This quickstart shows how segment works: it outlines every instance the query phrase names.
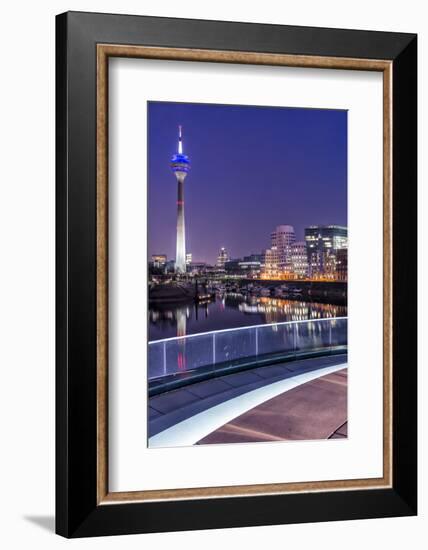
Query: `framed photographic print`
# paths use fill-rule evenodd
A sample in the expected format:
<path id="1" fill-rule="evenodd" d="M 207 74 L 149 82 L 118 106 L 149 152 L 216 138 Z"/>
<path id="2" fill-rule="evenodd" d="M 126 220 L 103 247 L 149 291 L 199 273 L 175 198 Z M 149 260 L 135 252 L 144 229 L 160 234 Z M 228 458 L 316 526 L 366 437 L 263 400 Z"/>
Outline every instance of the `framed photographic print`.
<path id="1" fill-rule="evenodd" d="M 57 533 L 71 537 L 416 515 L 416 35 L 407 34 L 68 12 L 57 19 Z"/>

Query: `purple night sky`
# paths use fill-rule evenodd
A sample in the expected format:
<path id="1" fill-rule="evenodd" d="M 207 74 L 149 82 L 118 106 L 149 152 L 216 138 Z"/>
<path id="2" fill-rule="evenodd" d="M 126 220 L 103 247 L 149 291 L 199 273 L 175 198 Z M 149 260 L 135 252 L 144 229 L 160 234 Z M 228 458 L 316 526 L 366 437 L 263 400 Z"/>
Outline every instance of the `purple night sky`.
<path id="1" fill-rule="evenodd" d="M 335 110 L 148 102 L 148 159 L 148 258 L 153 254 L 167 254 L 168 260 L 175 259 L 177 182 L 170 168 L 170 159 L 177 149 L 178 124 L 183 126 L 183 152 L 189 156 L 192 168 L 185 181 L 186 251 L 193 253 L 193 260 L 215 263 L 220 247 L 225 246 L 231 258 L 257 253 L 270 246 L 270 233 L 278 224 L 294 225 L 297 240 L 303 240 L 305 227 L 318 224 L 330 224 L 347 225 L 347 111 Z"/>

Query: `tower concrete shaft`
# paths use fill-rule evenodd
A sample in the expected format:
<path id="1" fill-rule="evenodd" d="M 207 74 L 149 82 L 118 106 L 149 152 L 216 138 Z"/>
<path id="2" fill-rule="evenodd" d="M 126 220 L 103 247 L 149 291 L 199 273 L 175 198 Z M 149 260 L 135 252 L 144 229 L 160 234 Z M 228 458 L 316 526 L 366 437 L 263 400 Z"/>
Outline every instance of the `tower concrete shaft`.
<path id="1" fill-rule="evenodd" d="M 181 176 L 176 171 L 177 183 L 178 181 L 177 206 L 177 227 L 176 250 L 176 271 L 183 274 L 186 270 L 186 251 L 185 228 L 184 196 L 184 183 L 185 175 Z"/>

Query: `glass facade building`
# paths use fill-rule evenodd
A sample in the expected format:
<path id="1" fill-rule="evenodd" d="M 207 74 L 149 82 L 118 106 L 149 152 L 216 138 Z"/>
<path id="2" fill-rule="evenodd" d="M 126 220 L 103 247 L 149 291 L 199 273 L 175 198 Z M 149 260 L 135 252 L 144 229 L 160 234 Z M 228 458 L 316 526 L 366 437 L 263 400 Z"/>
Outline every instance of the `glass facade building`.
<path id="1" fill-rule="evenodd" d="M 327 226 L 311 226 L 305 229 L 305 240 L 307 253 L 308 267 L 308 273 L 311 278 L 320 279 L 338 279 L 338 256 L 344 256 L 339 251 L 348 248 L 348 231 L 346 227 L 333 225 Z M 341 277 L 344 277 L 343 272 Z"/>
<path id="2" fill-rule="evenodd" d="M 221 247 L 218 255 L 216 264 L 218 268 L 223 269 L 225 268 L 225 265 L 229 258 L 227 251 L 225 247 Z"/>
<path id="3" fill-rule="evenodd" d="M 308 274 L 308 270 L 307 251 L 305 242 L 295 242 L 291 247 L 291 272 L 295 278 L 306 278 Z"/>

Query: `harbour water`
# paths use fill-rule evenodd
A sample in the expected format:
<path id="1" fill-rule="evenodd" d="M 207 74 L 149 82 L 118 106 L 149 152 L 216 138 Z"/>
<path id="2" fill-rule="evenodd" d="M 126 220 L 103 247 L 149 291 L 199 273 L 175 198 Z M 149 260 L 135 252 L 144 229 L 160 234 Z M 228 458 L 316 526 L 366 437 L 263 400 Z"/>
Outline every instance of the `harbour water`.
<path id="1" fill-rule="evenodd" d="M 289 321 L 296 321 L 347 316 L 347 305 L 338 305 L 331 303 L 322 303 L 297 299 L 289 299 L 273 297 L 254 296 L 246 297 L 239 294 L 227 293 L 217 295 L 214 300 L 203 304 L 189 303 L 183 303 L 155 305 L 150 304 L 149 311 L 149 341 L 154 341 L 179 336 L 232 328 Z"/>

